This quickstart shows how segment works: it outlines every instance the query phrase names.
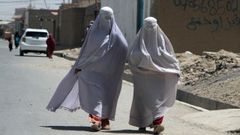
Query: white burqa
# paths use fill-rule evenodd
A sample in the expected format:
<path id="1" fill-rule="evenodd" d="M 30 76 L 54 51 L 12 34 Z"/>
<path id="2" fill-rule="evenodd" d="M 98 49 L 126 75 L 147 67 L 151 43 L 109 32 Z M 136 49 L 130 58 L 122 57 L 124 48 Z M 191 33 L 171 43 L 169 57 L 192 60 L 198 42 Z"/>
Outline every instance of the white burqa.
<path id="1" fill-rule="evenodd" d="M 129 64 L 130 68 L 133 73 L 134 91 L 134 95 L 132 104 L 131 108 L 129 124 L 134 126 L 141 127 L 146 127 L 150 125 L 156 118 L 162 117 L 169 107 L 170 107 L 174 104 L 176 96 L 176 87 L 180 73 L 179 63 L 175 56 L 175 54 L 171 42 L 158 25 L 156 19 L 152 17 L 149 17 L 144 20 L 143 26 L 140 30 L 129 52 Z"/>
<path id="2" fill-rule="evenodd" d="M 102 118 L 108 118 L 113 121 L 114 119 L 116 108 L 117 103 L 121 88 L 122 79 L 121 79 L 124 68 L 124 64 L 126 59 L 127 51 L 127 43 L 116 23 L 114 19 L 113 12 L 111 8 L 107 7 L 102 7 L 99 14 L 87 35 L 79 56 L 72 68 L 60 83 L 55 93 L 49 103 L 47 109 L 51 111 L 55 111 L 59 108 L 65 108 L 71 111 L 81 108 L 88 113 L 98 116 Z M 75 69 L 82 69 L 78 74 L 75 73 Z"/>

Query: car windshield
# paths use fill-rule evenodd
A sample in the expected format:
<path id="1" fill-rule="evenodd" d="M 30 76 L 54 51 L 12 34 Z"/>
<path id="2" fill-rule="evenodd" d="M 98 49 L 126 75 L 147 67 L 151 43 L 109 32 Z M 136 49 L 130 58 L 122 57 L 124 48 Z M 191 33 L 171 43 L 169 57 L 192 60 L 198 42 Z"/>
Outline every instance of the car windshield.
<path id="1" fill-rule="evenodd" d="M 42 37 L 47 37 L 47 33 L 45 32 L 27 32 L 26 35 L 28 37 L 37 37 L 35 38 Z"/>

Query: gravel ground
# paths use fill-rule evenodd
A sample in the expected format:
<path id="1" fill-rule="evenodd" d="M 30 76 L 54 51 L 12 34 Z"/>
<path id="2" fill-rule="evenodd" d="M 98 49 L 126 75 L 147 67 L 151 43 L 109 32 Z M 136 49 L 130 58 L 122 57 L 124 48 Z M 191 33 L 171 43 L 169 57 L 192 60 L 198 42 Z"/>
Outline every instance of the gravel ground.
<path id="1" fill-rule="evenodd" d="M 205 52 L 201 55 L 195 55 L 189 52 L 182 53 L 176 55 L 179 60 L 181 65 L 182 74 L 180 88 L 199 96 L 208 98 L 225 103 L 235 106 L 240 107 L 240 58 L 239 54 L 234 53 L 223 50 L 218 51 L 220 52 Z"/>

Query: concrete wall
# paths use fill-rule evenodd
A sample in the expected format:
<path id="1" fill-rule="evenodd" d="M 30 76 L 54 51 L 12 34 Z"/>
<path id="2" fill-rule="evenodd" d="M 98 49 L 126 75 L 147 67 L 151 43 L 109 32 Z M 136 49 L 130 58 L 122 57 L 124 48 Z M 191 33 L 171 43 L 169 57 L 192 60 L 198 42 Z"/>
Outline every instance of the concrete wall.
<path id="1" fill-rule="evenodd" d="M 157 0 L 145 0 L 145 17 L 150 16 L 156 17 L 160 26 L 163 30 L 168 36 L 172 42 L 176 52 L 181 52 L 190 51 L 197 54 L 200 54 L 204 51 L 218 51 L 222 49 L 235 52 L 240 52 L 240 37 L 239 39 L 240 31 L 240 0 L 163 0 L 165 1 Z M 130 46 L 135 38 L 136 32 L 137 0 L 101 0 L 101 6 L 107 6 L 111 7 L 114 11 L 115 17 L 118 24 Z"/>
<path id="2" fill-rule="evenodd" d="M 72 3 L 76 3 L 83 7 L 85 7 L 89 5 L 95 4 L 95 0 L 72 0 Z"/>
<path id="3" fill-rule="evenodd" d="M 84 36 L 84 31 L 87 25 L 89 25 L 89 23 L 90 21 L 95 19 L 95 14 L 96 8 L 95 4 L 87 7 L 75 7 L 60 9 L 59 20 L 60 18 L 59 28 L 60 26 L 60 49 L 69 48 L 74 48 L 79 47 L 82 45 Z"/>
<path id="4" fill-rule="evenodd" d="M 175 51 L 178 52 L 190 51 L 199 54 L 203 51 L 217 51 L 223 49 L 230 51 L 236 52 L 240 52 L 240 37 L 239 39 L 240 31 L 240 0 L 167 0 L 163 1 L 157 0 L 152 0 L 151 4 L 151 11 L 150 15 L 156 17 L 161 27 L 169 37 L 173 44 Z"/>
<path id="5" fill-rule="evenodd" d="M 58 17 L 57 15 L 53 15 L 52 12 L 59 12 L 55 10 L 48 10 L 30 9 L 26 11 L 25 16 L 25 28 L 40 28 L 47 29 L 49 32 L 50 33 L 54 35 L 55 39 L 59 39 L 57 38 L 58 32 L 58 25 L 57 27 L 58 21 Z"/>
<path id="6" fill-rule="evenodd" d="M 21 36 L 22 35 L 24 31 L 24 22 L 25 16 L 24 16 L 27 9 L 25 8 L 16 8 L 15 11 L 13 18 L 15 23 L 15 31 L 14 29 L 15 33 L 17 30 Z"/>
<path id="7" fill-rule="evenodd" d="M 101 0 L 101 7 L 106 6 L 107 6 L 111 7 L 114 11 L 115 18 L 117 23 L 124 35 L 128 42 L 129 46 L 131 46 L 136 36 L 137 18 L 137 0 Z M 152 0 L 144 0 L 144 16 L 146 17 L 150 15 L 151 1 Z"/>
<path id="8" fill-rule="evenodd" d="M 72 48 L 81 46 L 81 40 L 83 37 L 84 21 L 85 9 L 83 8 L 68 8 L 70 9 L 65 9 L 60 11 L 60 42 L 61 46 L 68 48 Z"/>
<path id="9" fill-rule="evenodd" d="M 101 3 L 101 7 L 106 6 L 108 6 L 112 8 L 114 12 L 115 19 L 123 34 L 127 40 L 130 46 L 132 43 L 132 42 L 136 35 L 136 27 L 137 9 L 137 0 L 102 0 Z"/>

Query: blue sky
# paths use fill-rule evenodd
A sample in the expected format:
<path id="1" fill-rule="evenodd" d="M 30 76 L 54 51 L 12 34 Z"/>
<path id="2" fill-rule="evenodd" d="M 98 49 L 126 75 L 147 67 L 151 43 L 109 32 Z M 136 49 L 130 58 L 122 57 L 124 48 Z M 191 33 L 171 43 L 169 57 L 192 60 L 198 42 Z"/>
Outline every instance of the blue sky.
<path id="1" fill-rule="evenodd" d="M 0 20 L 11 20 L 12 17 L 15 11 L 15 8 L 19 8 L 26 7 L 30 4 L 30 1 L 32 1 L 32 6 L 38 9 L 42 8 L 46 9 L 46 5 L 47 5 L 48 8 L 53 9 L 58 9 L 58 8 L 63 1 L 64 0 L 45 0 L 46 2 L 46 4 L 45 4 L 44 0 L 0 0 Z"/>

